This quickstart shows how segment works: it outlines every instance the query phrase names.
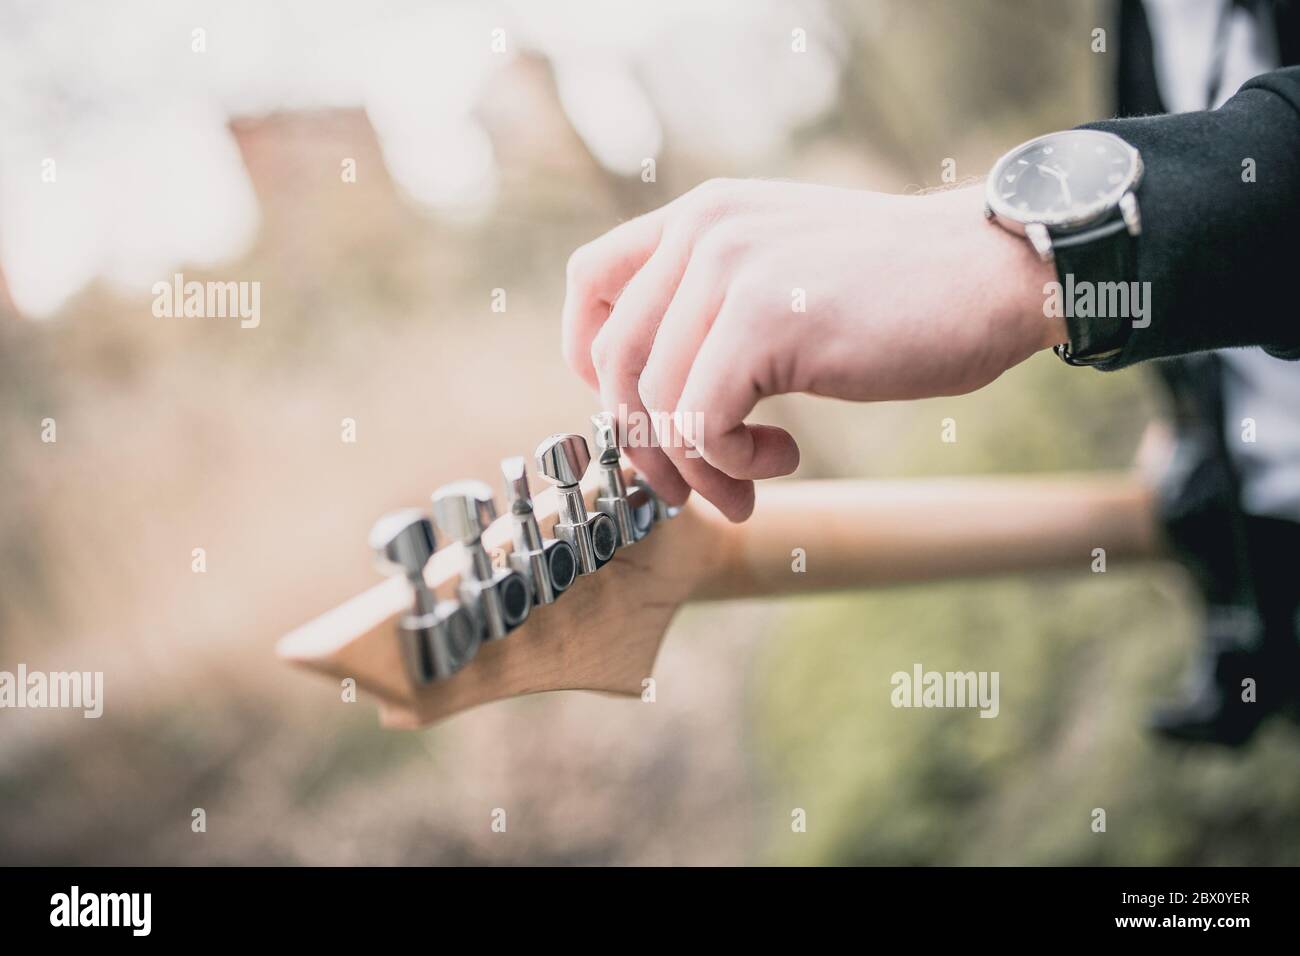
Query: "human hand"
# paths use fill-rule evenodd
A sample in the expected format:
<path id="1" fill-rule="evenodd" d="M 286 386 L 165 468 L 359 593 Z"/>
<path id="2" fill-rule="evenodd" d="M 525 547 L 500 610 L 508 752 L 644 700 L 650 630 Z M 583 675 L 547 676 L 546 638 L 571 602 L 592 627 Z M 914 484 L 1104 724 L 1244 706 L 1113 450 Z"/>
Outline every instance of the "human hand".
<path id="1" fill-rule="evenodd" d="M 1063 323 L 1043 316 L 1043 285 L 1056 277 L 1023 240 L 984 220 L 980 188 L 905 197 L 785 182 L 715 180 L 704 184 L 663 207 L 621 225 L 577 250 L 569 261 L 563 328 L 565 358 L 618 418 L 629 456 L 662 498 L 679 505 L 694 488 L 735 522 L 746 519 L 753 507 L 753 480 L 792 473 L 800 457 L 795 440 L 786 430 L 744 421 L 761 398 L 794 392 L 861 401 L 908 399 L 973 392 L 1038 350 L 1066 339 Z M 651 441 L 637 440 L 637 421 L 653 423 Z"/>

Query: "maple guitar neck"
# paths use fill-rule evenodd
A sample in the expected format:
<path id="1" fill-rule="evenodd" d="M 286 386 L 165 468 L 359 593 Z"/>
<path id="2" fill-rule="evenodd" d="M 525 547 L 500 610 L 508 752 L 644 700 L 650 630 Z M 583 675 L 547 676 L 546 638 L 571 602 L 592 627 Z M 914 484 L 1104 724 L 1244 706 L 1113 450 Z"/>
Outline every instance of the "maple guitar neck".
<path id="1" fill-rule="evenodd" d="M 903 481 L 799 481 L 760 485 L 753 517 L 742 525 L 730 525 L 714 512 L 707 514 L 720 553 L 704 570 L 691 599 L 707 600 L 869 587 L 903 583 L 1057 569 L 1087 570 L 1094 561 L 1094 549 L 1104 549 L 1107 560 L 1155 557 L 1160 547 L 1151 489 L 1130 474 L 1005 476 L 924 479 Z"/>

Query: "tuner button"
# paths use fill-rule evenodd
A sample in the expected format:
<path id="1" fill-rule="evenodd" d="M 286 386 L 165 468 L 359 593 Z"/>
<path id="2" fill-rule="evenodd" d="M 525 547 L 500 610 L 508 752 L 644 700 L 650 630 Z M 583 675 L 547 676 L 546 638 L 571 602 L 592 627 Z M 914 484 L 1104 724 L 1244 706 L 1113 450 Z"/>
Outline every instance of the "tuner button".
<path id="1" fill-rule="evenodd" d="M 467 544 L 478 540 L 486 527 L 497 517 L 491 488 L 485 483 L 473 479 L 451 483 L 440 488 L 432 496 L 433 514 L 439 528 L 446 535 L 463 544 Z"/>
<path id="2" fill-rule="evenodd" d="M 594 414 L 591 418 L 594 444 L 596 449 L 598 458 L 603 462 L 608 461 L 617 462 L 620 457 L 616 431 L 612 414 L 606 411 Z"/>
<path id="3" fill-rule="evenodd" d="M 538 467 L 543 477 L 561 486 L 570 486 L 578 484 L 585 473 L 590 462 L 590 455 L 585 437 L 575 434 L 557 434 L 546 439 L 537 448 L 535 454 Z"/>
<path id="4" fill-rule="evenodd" d="M 369 542 L 379 560 L 394 570 L 401 570 L 411 577 L 418 577 L 435 551 L 436 542 L 433 524 L 425 514 L 416 508 L 408 508 L 387 514 L 376 522 L 370 533 Z"/>
<path id="5" fill-rule="evenodd" d="M 513 512 L 524 513 L 531 511 L 531 494 L 528 481 L 526 462 L 523 457 L 511 457 L 503 460 L 501 464 L 502 473 L 504 478 L 508 505 Z"/>

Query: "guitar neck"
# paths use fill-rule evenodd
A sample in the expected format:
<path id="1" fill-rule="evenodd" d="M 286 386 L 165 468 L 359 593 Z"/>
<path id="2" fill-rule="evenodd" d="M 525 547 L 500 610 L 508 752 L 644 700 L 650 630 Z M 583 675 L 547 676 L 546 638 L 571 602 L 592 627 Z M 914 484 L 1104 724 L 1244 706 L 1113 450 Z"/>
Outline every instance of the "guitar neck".
<path id="1" fill-rule="evenodd" d="M 1056 569 L 1088 570 L 1094 560 L 1094 549 L 1104 549 L 1107 561 L 1156 557 L 1160 545 L 1151 489 L 1129 474 L 950 478 L 901 481 L 804 481 L 761 484 L 753 517 L 743 525 L 731 525 L 710 509 L 707 515 L 720 552 L 690 597 L 695 601 L 823 591 Z"/>

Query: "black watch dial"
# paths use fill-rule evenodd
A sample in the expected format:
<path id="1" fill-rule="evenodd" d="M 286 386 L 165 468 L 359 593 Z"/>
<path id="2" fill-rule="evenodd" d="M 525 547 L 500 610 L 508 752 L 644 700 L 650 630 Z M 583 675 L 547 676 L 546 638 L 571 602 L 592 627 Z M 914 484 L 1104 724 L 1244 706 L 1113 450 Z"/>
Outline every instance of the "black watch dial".
<path id="1" fill-rule="evenodd" d="M 1075 130 L 1042 136 L 1007 153 L 990 175 L 986 197 L 992 211 L 1003 217 L 1022 223 L 1035 222 L 1064 227 L 1082 225 L 1114 208 L 1124 193 L 1135 186 L 1141 170 L 1138 153 L 1119 137 L 1099 131 Z"/>

